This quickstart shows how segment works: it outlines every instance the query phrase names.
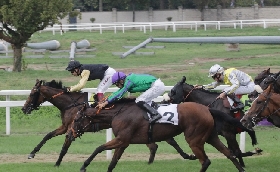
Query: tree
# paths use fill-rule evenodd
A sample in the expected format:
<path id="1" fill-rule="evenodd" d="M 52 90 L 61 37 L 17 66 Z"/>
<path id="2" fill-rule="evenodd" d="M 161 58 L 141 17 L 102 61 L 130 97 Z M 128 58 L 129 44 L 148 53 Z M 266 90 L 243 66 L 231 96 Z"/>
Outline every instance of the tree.
<path id="1" fill-rule="evenodd" d="M 0 38 L 10 43 L 14 52 L 13 71 L 21 72 L 22 62 L 22 48 L 30 38 L 32 34 L 36 32 L 44 29 L 48 26 L 57 23 L 59 23 L 59 19 L 64 18 L 72 9 L 72 0 L 0 0 Z"/>

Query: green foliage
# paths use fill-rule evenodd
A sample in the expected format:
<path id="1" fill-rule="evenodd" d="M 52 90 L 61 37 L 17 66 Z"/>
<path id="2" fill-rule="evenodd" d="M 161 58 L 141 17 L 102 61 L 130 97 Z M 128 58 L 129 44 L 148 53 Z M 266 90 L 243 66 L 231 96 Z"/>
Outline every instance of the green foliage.
<path id="1" fill-rule="evenodd" d="M 90 18 L 90 20 L 93 24 L 95 22 L 95 18 Z"/>

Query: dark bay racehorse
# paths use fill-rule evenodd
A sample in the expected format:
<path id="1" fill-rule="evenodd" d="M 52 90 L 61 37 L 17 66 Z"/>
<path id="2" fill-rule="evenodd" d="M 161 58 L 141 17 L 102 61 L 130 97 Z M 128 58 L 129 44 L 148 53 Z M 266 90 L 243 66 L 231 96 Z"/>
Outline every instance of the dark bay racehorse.
<path id="1" fill-rule="evenodd" d="M 255 77 L 254 82 L 255 84 L 260 86 L 262 90 L 266 89 L 270 83 L 274 82 L 275 80 L 279 80 L 278 82 L 279 84 L 278 84 L 280 87 L 280 82 L 279 75 L 280 72 L 276 73 L 272 73 L 270 72 L 270 68 L 266 70 L 265 70 L 260 73 Z M 252 100 L 253 100 L 258 96 L 258 92 L 261 92 L 258 90 L 253 91 L 252 93 L 248 94 L 248 97 Z M 276 85 L 275 91 L 280 93 L 280 88 L 278 90 Z M 256 87 L 257 89 L 259 88 L 257 87 Z"/>
<path id="2" fill-rule="evenodd" d="M 215 128 L 214 127 L 214 123 L 220 123 L 220 120 L 223 120 L 226 115 L 219 111 L 211 109 L 203 105 L 197 103 L 191 102 L 182 103 L 177 105 L 168 105 L 168 110 L 164 114 L 169 121 L 176 121 L 176 112 L 178 113 L 178 124 L 176 125 L 164 123 L 157 123 L 151 126 L 150 126 L 148 121 L 142 117 L 147 113 L 139 108 L 133 100 L 121 99 L 112 106 L 107 108 L 107 110 L 103 110 L 92 108 L 87 108 L 77 114 L 71 129 L 69 132 L 69 137 L 78 137 L 80 132 L 84 126 L 87 126 L 89 122 L 89 118 L 94 123 L 103 122 L 110 123 L 115 137 L 114 139 L 98 147 L 84 163 L 80 170 L 81 172 L 85 172 L 87 167 L 99 152 L 100 153 L 105 150 L 115 149 L 112 160 L 108 168 L 107 172 L 112 172 L 125 149 L 131 144 L 147 144 L 149 141 L 149 136 L 148 132 L 150 127 L 152 127 L 152 140 L 156 142 L 165 140 L 180 134 L 184 132 L 185 139 L 201 164 L 200 172 L 206 171 L 211 162 L 210 161 L 207 156 L 204 149 L 204 144 L 209 143 L 231 160 L 238 170 L 243 172 L 244 170 L 228 149 L 223 144 L 219 139 Z M 243 125 L 237 120 L 238 124 Z M 172 106 L 174 111 L 172 111 Z"/>
<path id="3" fill-rule="evenodd" d="M 88 104 L 88 93 L 72 92 L 74 93 L 63 93 L 62 82 L 57 82 L 54 80 L 50 82 L 45 82 L 37 80 L 35 85 L 32 89 L 29 96 L 26 101 L 22 109 L 25 114 L 30 114 L 32 110 L 37 110 L 43 102 L 48 101 L 60 110 L 60 113 L 62 124 L 61 126 L 47 134 L 43 139 L 33 150 L 28 157 L 28 159 L 34 158 L 36 154 L 47 141 L 56 136 L 60 135 L 65 134 L 71 125 L 76 114 L 81 108 L 83 104 Z M 97 123 L 86 127 L 83 132 L 96 132 L 103 129 L 107 129 L 111 127 L 111 125 L 107 123 Z M 183 152 L 177 143 L 173 138 L 171 138 L 166 140 L 168 144 L 174 147 L 180 154 L 184 159 L 195 159 L 194 155 L 189 155 Z M 66 135 L 66 137 L 63 146 L 58 159 L 55 164 L 55 166 L 59 166 L 64 156 L 67 152 L 72 142 Z M 149 163 L 153 163 L 158 144 L 152 143 L 147 145 L 150 150 L 150 154 Z"/>
<path id="4" fill-rule="evenodd" d="M 203 89 L 195 89 L 194 86 L 185 83 L 186 79 L 185 75 L 181 81 L 176 84 L 171 90 L 168 94 L 168 98 L 167 98 L 169 102 L 177 104 L 183 102 L 195 102 L 208 106 L 213 109 L 219 110 L 230 116 L 234 117 L 240 120 L 244 114 L 243 112 L 239 113 L 240 116 L 235 117 L 233 113 L 229 111 L 229 105 L 226 98 L 226 100 L 218 99 L 216 99 L 220 93 L 215 92 L 211 92 Z M 238 142 L 236 139 L 236 135 L 240 132 L 245 130 L 238 128 L 237 128 L 225 122 L 222 127 L 219 128 L 218 133 L 220 135 L 224 136 L 227 142 L 228 146 L 229 149 L 233 151 L 233 152 L 239 160 L 239 163 L 244 167 L 246 166 L 245 165 L 242 157 L 251 156 L 254 154 L 254 152 L 250 152 L 242 153 L 239 146 Z M 254 131 L 249 131 L 248 133 L 250 136 L 252 140 L 252 145 L 258 144 L 257 143 L 256 136 Z M 223 101 L 225 101 L 225 104 L 228 104 L 228 107 L 225 107 Z M 261 150 L 256 150 L 259 151 L 263 151 Z M 255 152 L 255 153 L 259 153 L 260 152 Z"/>
<path id="5" fill-rule="evenodd" d="M 251 107 L 245 115 L 241 120 L 241 123 L 248 128 L 252 128 L 253 127 L 264 118 L 270 118 L 272 119 L 275 126 L 280 128 L 280 124 L 279 122 L 277 123 L 278 120 L 274 121 L 273 119 L 275 118 L 279 118 L 280 116 L 280 95 L 279 93 L 275 93 L 273 89 L 272 85 L 273 84 L 269 85 L 267 89 L 263 92 L 255 99 L 251 105 Z"/>

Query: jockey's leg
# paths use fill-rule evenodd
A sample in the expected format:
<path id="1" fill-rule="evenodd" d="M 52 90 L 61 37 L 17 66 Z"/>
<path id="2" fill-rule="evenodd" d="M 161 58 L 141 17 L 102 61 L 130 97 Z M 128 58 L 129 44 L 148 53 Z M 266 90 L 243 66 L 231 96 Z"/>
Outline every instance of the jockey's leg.
<path id="1" fill-rule="evenodd" d="M 149 119 L 149 123 L 154 123 L 158 120 L 162 118 L 162 116 L 158 113 L 159 112 L 150 106 L 150 105 L 143 101 L 139 101 L 138 103 L 137 101 L 137 105 L 142 109 L 148 112 L 151 116 L 150 121 Z"/>
<path id="2" fill-rule="evenodd" d="M 226 95 L 237 105 L 235 106 L 233 106 L 231 105 L 230 111 L 235 112 L 236 111 L 243 110 L 244 109 L 244 105 L 238 97 L 233 93 L 231 94 Z"/>

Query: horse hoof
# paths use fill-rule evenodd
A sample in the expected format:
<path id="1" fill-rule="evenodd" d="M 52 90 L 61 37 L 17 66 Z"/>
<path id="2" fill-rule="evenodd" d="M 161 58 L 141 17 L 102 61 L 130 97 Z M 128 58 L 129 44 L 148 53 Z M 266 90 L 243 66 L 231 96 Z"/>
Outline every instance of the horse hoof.
<path id="1" fill-rule="evenodd" d="M 196 160 L 198 158 L 193 154 L 189 156 L 189 160 Z"/>
<path id="2" fill-rule="evenodd" d="M 35 154 L 30 154 L 28 157 L 28 159 L 33 159 L 35 156 Z"/>

